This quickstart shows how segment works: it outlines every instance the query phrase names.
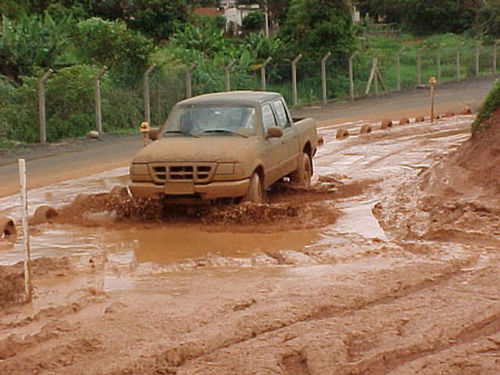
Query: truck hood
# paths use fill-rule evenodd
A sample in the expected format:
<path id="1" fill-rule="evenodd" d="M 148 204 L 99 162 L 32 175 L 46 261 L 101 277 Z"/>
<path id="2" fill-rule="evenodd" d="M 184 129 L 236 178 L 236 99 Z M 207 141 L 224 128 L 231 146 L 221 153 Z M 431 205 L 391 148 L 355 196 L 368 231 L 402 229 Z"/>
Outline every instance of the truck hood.
<path id="1" fill-rule="evenodd" d="M 237 136 L 203 136 L 198 138 L 190 137 L 165 137 L 156 141 L 144 148 L 135 155 L 132 161 L 141 163 L 175 161 L 190 162 L 234 162 L 243 161 L 247 153 L 251 150 L 255 150 L 256 145 L 259 140 L 256 136 L 245 138 Z"/>

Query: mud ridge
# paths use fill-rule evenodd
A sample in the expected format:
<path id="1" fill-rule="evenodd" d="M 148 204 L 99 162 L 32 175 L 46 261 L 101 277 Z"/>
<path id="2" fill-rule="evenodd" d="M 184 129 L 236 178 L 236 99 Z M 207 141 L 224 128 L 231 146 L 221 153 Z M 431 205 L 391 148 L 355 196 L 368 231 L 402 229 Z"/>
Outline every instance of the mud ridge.
<path id="1" fill-rule="evenodd" d="M 244 330 L 244 324 L 239 323 L 239 337 L 217 337 L 216 342 L 210 343 L 212 339 L 206 338 L 200 341 L 196 340 L 188 340 L 168 349 L 146 361 L 150 365 L 144 365 L 162 369 L 173 369 L 178 368 L 187 362 L 214 352 L 223 349 L 279 331 L 297 324 L 320 320 L 330 319 L 337 316 L 365 309 L 380 304 L 391 303 L 398 299 L 427 288 L 432 287 L 449 279 L 461 272 L 461 268 L 470 264 L 471 260 L 467 259 L 454 265 L 452 270 L 439 270 L 444 273 L 433 277 L 431 282 L 427 277 L 420 283 L 405 288 L 402 284 L 396 288 L 401 294 L 393 297 L 394 288 L 387 289 L 384 296 L 372 300 L 360 301 L 356 298 L 349 302 L 348 306 L 337 307 L 333 310 L 329 303 L 314 307 L 314 310 L 305 312 L 296 316 L 291 316 L 289 321 L 285 315 L 263 327 L 252 325 Z M 133 369 L 129 368 L 115 374 L 122 374 L 133 373 Z M 259 314 L 254 311 L 252 315 L 252 321 L 258 321 Z"/>
<path id="2" fill-rule="evenodd" d="M 357 363 L 357 367 L 361 367 L 358 373 L 373 375 L 382 375 L 394 370 L 406 363 L 414 361 L 418 359 L 439 353 L 452 347 L 476 341 L 478 338 L 487 337 L 500 331 L 500 312 L 496 312 L 470 324 L 471 325 L 464 326 L 458 335 L 451 337 L 445 342 L 439 337 L 432 341 L 426 342 L 425 344 L 417 343 L 409 347 L 397 348 L 375 354 L 373 357 L 365 359 Z"/>

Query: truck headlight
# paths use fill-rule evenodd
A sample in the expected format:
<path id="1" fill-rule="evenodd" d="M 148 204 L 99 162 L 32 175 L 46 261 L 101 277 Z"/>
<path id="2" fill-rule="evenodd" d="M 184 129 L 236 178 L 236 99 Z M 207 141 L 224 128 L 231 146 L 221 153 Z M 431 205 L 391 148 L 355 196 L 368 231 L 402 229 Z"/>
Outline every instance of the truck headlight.
<path id="1" fill-rule="evenodd" d="M 149 172 L 148 165 L 145 163 L 132 163 L 130 169 L 130 175 L 134 175 L 143 176 L 148 175 L 149 177 Z"/>
<path id="2" fill-rule="evenodd" d="M 220 163 L 217 165 L 216 174 L 217 175 L 233 175 L 235 172 L 235 163 Z"/>

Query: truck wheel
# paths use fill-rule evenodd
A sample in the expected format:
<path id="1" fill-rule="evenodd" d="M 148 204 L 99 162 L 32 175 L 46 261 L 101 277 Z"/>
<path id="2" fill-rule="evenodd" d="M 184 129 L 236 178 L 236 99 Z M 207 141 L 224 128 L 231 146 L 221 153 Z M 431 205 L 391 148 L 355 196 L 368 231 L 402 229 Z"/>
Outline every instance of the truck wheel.
<path id="1" fill-rule="evenodd" d="M 293 172 L 291 176 L 291 182 L 295 185 L 303 187 L 310 187 L 311 183 L 312 171 L 312 166 L 311 161 L 307 153 L 303 153 L 300 161 L 299 162 L 299 166 L 296 171 Z"/>
<path id="2" fill-rule="evenodd" d="M 259 174 L 256 172 L 254 172 L 250 180 L 249 186 L 247 192 L 243 198 L 243 202 L 263 203 L 265 193 L 261 181 Z"/>

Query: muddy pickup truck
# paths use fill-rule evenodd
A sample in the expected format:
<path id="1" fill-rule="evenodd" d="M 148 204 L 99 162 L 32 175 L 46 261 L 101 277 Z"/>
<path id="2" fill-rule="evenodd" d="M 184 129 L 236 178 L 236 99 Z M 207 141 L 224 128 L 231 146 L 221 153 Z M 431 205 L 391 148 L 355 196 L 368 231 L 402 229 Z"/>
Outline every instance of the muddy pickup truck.
<path id="1" fill-rule="evenodd" d="M 279 180 L 288 180 L 293 184 L 309 186 L 313 170 L 312 159 L 316 152 L 318 138 L 315 121 L 311 118 L 293 119 L 282 96 L 278 93 L 243 91 L 208 94 L 185 100 L 176 104 L 159 134 L 159 138 L 135 155 L 130 166 L 130 189 L 134 198 L 146 198 L 159 199 L 174 203 L 192 203 L 216 201 L 222 199 L 251 201 L 259 203 L 263 201 L 266 189 Z"/>

